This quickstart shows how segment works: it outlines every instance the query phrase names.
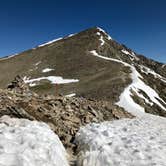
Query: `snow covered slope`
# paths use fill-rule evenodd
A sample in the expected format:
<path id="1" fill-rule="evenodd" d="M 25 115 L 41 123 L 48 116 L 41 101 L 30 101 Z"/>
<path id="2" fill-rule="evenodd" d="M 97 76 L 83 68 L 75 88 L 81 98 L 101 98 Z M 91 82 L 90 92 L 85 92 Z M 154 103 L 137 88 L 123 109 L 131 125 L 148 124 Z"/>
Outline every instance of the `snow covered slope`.
<path id="1" fill-rule="evenodd" d="M 129 119 L 119 120 L 111 122 L 106 122 L 99 124 L 92 124 L 88 125 L 80 130 L 77 134 L 76 139 L 80 151 L 78 157 L 78 162 L 80 166 L 166 166 L 166 159 L 165 161 L 166 153 L 166 119 L 157 116 L 145 114 L 142 118 Z"/>
<path id="2" fill-rule="evenodd" d="M 5 116 L 0 119 L 0 166 L 60 166 L 58 165 L 64 166 L 68 166 L 65 149 L 64 148 L 57 135 L 54 134 L 46 124 L 39 122 L 35 121 L 31 121 L 23 119 L 19 119 L 11 118 Z"/>

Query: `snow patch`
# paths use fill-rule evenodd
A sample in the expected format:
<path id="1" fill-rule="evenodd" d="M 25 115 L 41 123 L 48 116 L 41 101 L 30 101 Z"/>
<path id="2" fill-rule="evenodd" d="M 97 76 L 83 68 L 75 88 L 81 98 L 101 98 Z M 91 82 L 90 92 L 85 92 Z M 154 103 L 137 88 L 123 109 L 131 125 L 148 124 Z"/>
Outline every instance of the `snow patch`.
<path id="1" fill-rule="evenodd" d="M 93 50 L 89 52 L 91 53 L 91 54 L 97 57 L 107 60 L 116 62 L 121 63 L 126 66 L 129 66 L 129 64 L 120 60 L 108 57 L 103 56 L 98 54 L 96 50 Z"/>
<path id="2" fill-rule="evenodd" d="M 165 118 L 145 114 L 145 116 L 141 118 L 130 119 L 118 120 L 110 122 L 105 122 L 98 124 L 93 123 L 86 126 L 80 129 L 76 136 L 76 141 L 80 150 L 79 154 L 78 163 L 82 166 L 150 166 L 154 165 L 159 166 L 166 166 L 165 154 L 166 156 L 166 122 Z"/>
<path id="3" fill-rule="evenodd" d="M 99 40 L 101 41 L 101 45 L 102 47 L 105 43 L 105 42 L 102 35 L 101 35 Z"/>
<path id="4" fill-rule="evenodd" d="M 46 73 L 54 70 L 55 69 L 48 68 L 46 68 L 41 71 L 44 73 Z"/>
<path id="5" fill-rule="evenodd" d="M 132 97 L 132 90 L 137 89 L 142 90 L 150 99 L 150 100 L 156 104 L 162 109 L 166 111 L 166 108 L 158 101 L 162 101 L 165 105 L 166 104 L 163 99 L 160 98 L 156 91 L 144 83 L 140 78 L 142 78 L 143 77 L 139 74 L 134 66 L 130 66 L 132 72 L 131 74 L 132 82 L 127 88 L 126 87 L 124 91 L 120 96 L 120 100 L 116 104 L 124 108 L 128 111 L 135 114 L 136 115 L 140 115 L 141 112 L 144 112 L 144 108 L 139 105 L 133 101 Z M 148 100 L 147 98 L 146 102 Z"/>
<path id="6" fill-rule="evenodd" d="M 59 76 L 48 76 L 46 77 L 40 77 L 38 78 L 30 79 L 26 77 L 23 78 L 24 82 L 30 84 L 41 81 L 42 80 L 47 80 L 51 82 L 53 84 L 61 84 L 74 83 L 80 81 L 77 79 L 65 79 Z"/>
<path id="7" fill-rule="evenodd" d="M 37 66 L 42 62 L 40 61 L 36 63 L 33 65 Z"/>
<path id="8" fill-rule="evenodd" d="M 50 130 L 49 126 L 43 123 L 35 121 L 30 121 L 25 119 L 21 119 L 11 118 L 5 116 L 0 119 L 0 165 L 3 166 L 59 166 L 59 162 L 61 166 L 68 166 L 67 155 L 65 149 L 57 135 L 52 131 Z"/>
<path id="9" fill-rule="evenodd" d="M 42 47 L 53 43 L 57 41 L 64 39 L 62 38 L 59 38 L 52 40 L 46 43 L 40 45 L 37 47 Z"/>
<path id="10" fill-rule="evenodd" d="M 73 97 L 77 95 L 75 93 L 71 93 L 71 94 L 66 95 L 66 97 Z"/>
<path id="11" fill-rule="evenodd" d="M 100 32 L 95 33 L 99 36 L 101 35 Z"/>

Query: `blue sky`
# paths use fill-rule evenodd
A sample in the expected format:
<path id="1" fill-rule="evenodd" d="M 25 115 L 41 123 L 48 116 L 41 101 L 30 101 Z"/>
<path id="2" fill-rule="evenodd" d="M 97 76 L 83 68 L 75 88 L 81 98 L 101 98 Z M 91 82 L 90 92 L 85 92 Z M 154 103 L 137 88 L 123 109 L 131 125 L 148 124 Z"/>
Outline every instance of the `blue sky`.
<path id="1" fill-rule="evenodd" d="M 126 45 L 133 50 L 150 58 L 166 63 L 166 0 L 0 0 L 0 57 L 17 53 L 56 38 L 64 36 L 68 34 L 78 32 L 93 26 L 98 26 L 104 29 L 117 41 Z"/>

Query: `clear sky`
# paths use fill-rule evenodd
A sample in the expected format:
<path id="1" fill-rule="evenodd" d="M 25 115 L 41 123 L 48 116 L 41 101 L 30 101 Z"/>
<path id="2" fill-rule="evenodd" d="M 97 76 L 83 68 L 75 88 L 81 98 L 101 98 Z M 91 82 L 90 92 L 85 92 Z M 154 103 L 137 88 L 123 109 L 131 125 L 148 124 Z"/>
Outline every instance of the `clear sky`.
<path id="1" fill-rule="evenodd" d="M 93 26 L 99 26 L 105 30 L 117 41 L 124 44 L 138 53 L 143 54 L 150 58 L 166 63 L 166 0 L 0 0 L 0 57 L 17 53 L 56 38 L 64 36 L 73 33 L 78 32 Z"/>

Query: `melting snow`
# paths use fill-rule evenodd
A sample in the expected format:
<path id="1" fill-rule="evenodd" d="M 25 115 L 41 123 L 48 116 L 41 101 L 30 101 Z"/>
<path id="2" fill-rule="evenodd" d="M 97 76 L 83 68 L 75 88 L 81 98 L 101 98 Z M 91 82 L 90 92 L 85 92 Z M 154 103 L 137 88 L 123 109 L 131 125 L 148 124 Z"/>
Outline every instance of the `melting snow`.
<path id="1" fill-rule="evenodd" d="M 100 124 L 90 124 L 80 129 L 76 136 L 77 143 L 80 148 L 79 158 L 79 164 L 82 166 L 150 166 L 154 165 L 159 166 L 166 166 L 166 162 L 165 158 L 166 154 L 166 122 L 165 118 L 144 114 L 145 116 L 141 118 L 130 119 L 118 120 L 111 122 L 104 122 Z"/>
<path id="2" fill-rule="evenodd" d="M 120 95 L 120 99 L 116 104 L 122 107 L 127 111 L 137 116 L 142 116 L 143 111 L 144 113 L 144 108 L 138 104 L 134 102 L 134 101 L 132 98 L 132 90 L 136 92 L 137 93 L 139 93 L 139 90 L 141 90 L 146 93 L 148 97 L 149 97 L 151 101 L 147 100 L 144 101 L 151 105 L 152 105 L 152 101 L 153 102 L 159 106 L 161 108 L 166 111 L 166 108 L 158 101 L 162 101 L 165 105 L 166 103 L 163 99 L 162 100 L 159 96 L 156 91 L 144 83 L 140 78 L 142 78 L 142 77 L 137 71 L 135 67 L 125 62 L 115 59 L 107 57 L 100 55 L 95 51 L 97 50 L 93 50 L 89 52 L 93 55 L 103 59 L 113 61 L 124 64 L 126 66 L 130 67 L 132 72 L 131 73 L 132 82 L 129 86 L 125 88 L 124 92 Z M 142 97 L 143 99 L 146 97 Z M 141 97 L 141 95 L 138 96 Z"/>
<path id="3" fill-rule="evenodd" d="M 41 71 L 44 73 L 49 72 L 55 70 L 50 68 L 46 68 Z"/>
<path id="4" fill-rule="evenodd" d="M 24 82 L 30 84 L 36 82 L 38 82 L 42 80 L 47 80 L 51 82 L 53 84 L 63 84 L 70 83 L 74 83 L 80 81 L 77 79 L 65 79 L 59 76 L 49 76 L 47 77 L 42 77 L 31 79 L 30 79 L 26 77 L 24 77 Z"/>
<path id="5" fill-rule="evenodd" d="M 68 97 L 73 97 L 77 95 L 74 93 L 70 94 L 65 96 Z"/>
<path id="6" fill-rule="evenodd" d="M 10 118 L 6 116 L 5 116 L 0 119 L 0 166 L 59 166 L 59 164 L 62 166 L 68 166 L 68 163 L 66 157 L 67 155 L 65 149 L 62 144 L 57 135 L 52 131 L 50 129 L 46 124 L 39 122 L 35 121 L 31 121 L 24 119 L 20 119 Z"/>

